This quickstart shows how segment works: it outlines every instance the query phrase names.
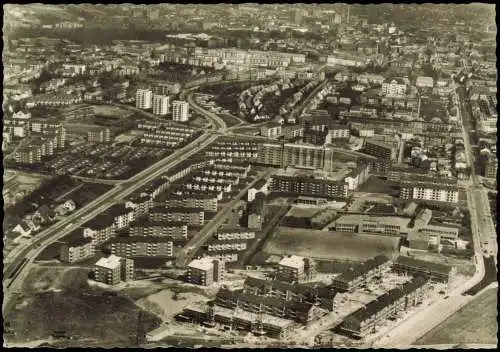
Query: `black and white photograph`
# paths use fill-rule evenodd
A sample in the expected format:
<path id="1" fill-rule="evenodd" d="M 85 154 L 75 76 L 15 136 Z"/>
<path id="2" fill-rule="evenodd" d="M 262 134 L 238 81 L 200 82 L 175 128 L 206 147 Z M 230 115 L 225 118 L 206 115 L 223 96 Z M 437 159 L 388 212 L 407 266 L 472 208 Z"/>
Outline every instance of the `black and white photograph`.
<path id="1" fill-rule="evenodd" d="M 497 349 L 497 116 L 496 6 L 492 3 L 178 3 L 146 4 L 49 3 L 3 4 L 3 111 L 2 126 L 3 184 L 3 293 L 2 312 L 4 348 L 136 348 L 208 348 L 487 349 Z"/>

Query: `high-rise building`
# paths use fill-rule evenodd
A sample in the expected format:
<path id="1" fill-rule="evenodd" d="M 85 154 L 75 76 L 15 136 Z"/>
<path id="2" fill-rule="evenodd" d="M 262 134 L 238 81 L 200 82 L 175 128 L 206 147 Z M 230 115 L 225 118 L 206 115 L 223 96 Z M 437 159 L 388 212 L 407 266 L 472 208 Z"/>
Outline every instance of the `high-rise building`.
<path id="1" fill-rule="evenodd" d="M 152 99 L 153 109 L 153 114 L 158 115 L 163 115 L 161 116 L 168 114 L 169 110 L 169 97 L 164 95 L 153 95 L 153 101 Z"/>
<path id="2" fill-rule="evenodd" d="M 152 106 L 152 91 L 148 89 L 138 89 L 136 93 L 136 107 L 142 109 L 150 109 Z"/>
<path id="3" fill-rule="evenodd" d="M 189 106 L 188 102 L 176 100 L 177 101 L 173 101 L 172 106 L 172 119 L 175 121 L 179 121 L 183 122 L 188 121 L 189 117 L 188 114 L 189 110 Z"/>

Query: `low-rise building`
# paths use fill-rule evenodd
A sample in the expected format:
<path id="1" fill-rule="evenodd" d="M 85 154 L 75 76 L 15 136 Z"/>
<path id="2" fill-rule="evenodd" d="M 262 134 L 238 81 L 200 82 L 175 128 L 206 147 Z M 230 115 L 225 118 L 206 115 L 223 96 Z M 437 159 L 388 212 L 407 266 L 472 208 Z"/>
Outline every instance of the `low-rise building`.
<path id="1" fill-rule="evenodd" d="M 374 216 L 362 214 L 347 214 L 342 216 L 335 221 L 336 231 L 341 232 L 370 233 L 393 236 L 408 235 L 408 226 L 410 222 L 410 219 L 396 216 Z"/>

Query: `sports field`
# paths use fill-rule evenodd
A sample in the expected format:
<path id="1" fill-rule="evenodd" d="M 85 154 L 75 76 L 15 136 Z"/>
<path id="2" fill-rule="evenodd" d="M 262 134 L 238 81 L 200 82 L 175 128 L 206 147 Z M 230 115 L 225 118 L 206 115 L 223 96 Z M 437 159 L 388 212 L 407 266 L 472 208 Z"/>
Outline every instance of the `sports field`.
<path id="1" fill-rule="evenodd" d="M 365 235 L 306 229 L 284 227 L 280 227 L 273 237 L 264 247 L 264 251 L 268 254 L 275 254 L 280 255 L 293 254 L 306 257 L 327 260 L 352 261 L 364 261 L 377 255 L 382 254 L 391 257 L 398 253 L 399 238 L 386 236 L 372 235 Z"/>

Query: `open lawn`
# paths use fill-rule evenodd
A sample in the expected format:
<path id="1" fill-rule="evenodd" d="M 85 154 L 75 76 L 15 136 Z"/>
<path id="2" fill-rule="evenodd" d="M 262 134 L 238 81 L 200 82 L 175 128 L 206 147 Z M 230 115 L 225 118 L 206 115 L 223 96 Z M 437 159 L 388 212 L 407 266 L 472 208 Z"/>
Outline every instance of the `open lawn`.
<path id="1" fill-rule="evenodd" d="M 107 105 L 94 105 L 93 107 L 96 115 L 107 116 L 118 118 L 122 118 L 131 115 L 131 112 L 128 111 L 119 107 Z"/>
<path id="2" fill-rule="evenodd" d="M 218 116 L 226 123 L 227 127 L 231 127 L 240 124 L 241 122 L 240 120 L 230 115 L 226 114 L 219 114 Z"/>
<path id="3" fill-rule="evenodd" d="M 27 286 L 19 297 L 15 309 L 5 313 L 4 318 L 16 335 L 11 339 L 15 342 L 46 338 L 50 336 L 54 330 L 65 330 L 68 335 L 78 335 L 82 338 L 93 338 L 106 343 L 130 343 L 135 340 L 139 308 L 127 298 L 119 295 L 104 295 L 101 289 L 89 287 L 87 283 L 87 270 L 68 268 L 61 269 L 51 268 L 36 268 L 29 274 Z M 159 325 L 159 319 L 144 310 L 141 316 L 141 325 L 145 331 L 150 331 Z M 64 293 L 47 291 L 48 288 L 63 289 Z"/>
<path id="4" fill-rule="evenodd" d="M 343 233 L 317 230 L 280 227 L 271 240 L 265 245 L 264 250 L 267 254 L 275 254 L 279 255 L 292 254 L 319 259 L 329 260 L 350 261 L 362 261 L 380 254 L 383 254 L 391 257 L 398 252 L 399 238 L 374 235 L 354 235 L 350 233 Z"/>
<path id="5" fill-rule="evenodd" d="M 497 319 L 497 287 L 486 291 L 462 308 L 456 313 L 447 319 L 441 324 L 416 341 L 413 345 L 454 344 L 464 343 L 471 344 L 497 344 L 497 332 L 498 328 Z"/>

